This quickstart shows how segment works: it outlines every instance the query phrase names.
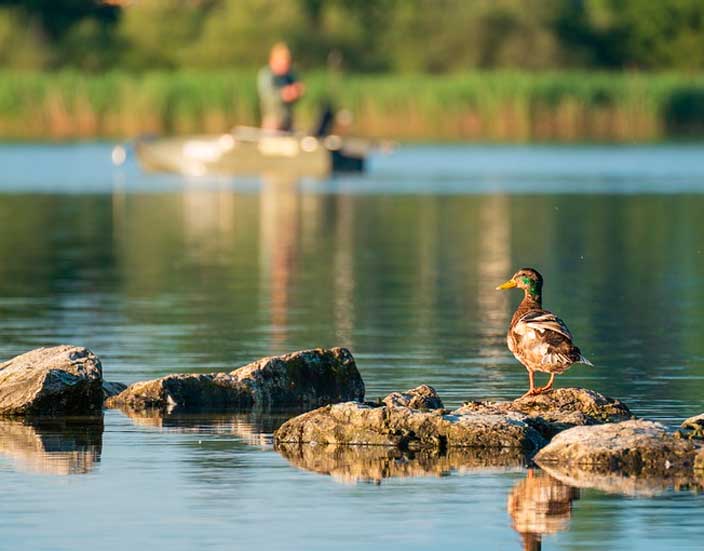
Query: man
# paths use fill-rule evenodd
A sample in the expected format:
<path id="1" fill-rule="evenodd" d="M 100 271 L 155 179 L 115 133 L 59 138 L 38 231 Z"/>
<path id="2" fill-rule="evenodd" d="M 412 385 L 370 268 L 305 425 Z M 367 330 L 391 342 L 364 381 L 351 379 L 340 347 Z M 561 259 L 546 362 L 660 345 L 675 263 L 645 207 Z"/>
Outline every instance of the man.
<path id="1" fill-rule="evenodd" d="M 291 69 L 291 54 L 286 44 L 277 42 L 271 49 L 268 65 L 260 70 L 258 77 L 258 89 L 260 101 L 262 118 L 262 128 L 266 129 L 290 132 L 293 128 L 293 104 L 303 95 L 304 87 L 296 78 Z"/>

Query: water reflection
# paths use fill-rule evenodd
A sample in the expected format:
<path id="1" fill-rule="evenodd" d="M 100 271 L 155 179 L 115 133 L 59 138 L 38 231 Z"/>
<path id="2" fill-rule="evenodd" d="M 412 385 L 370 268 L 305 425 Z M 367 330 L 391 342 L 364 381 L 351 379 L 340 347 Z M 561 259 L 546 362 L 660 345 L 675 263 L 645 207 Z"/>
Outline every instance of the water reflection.
<path id="1" fill-rule="evenodd" d="M 56 418 L 31 421 L 27 420 L 0 420 L 0 454 L 11 460 L 16 469 L 21 471 L 57 475 L 84 474 L 92 471 L 101 458 L 102 447 L 103 421 L 102 416 L 88 418 Z"/>
<path id="2" fill-rule="evenodd" d="M 243 413 L 211 413 L 207 412 L 170 414 L 159 410 L 148 410 L 136 411 L 128 409 L 119 410 L 130 419 L 135 426 L 179 433 L 198 433 L 236 436 L 243 444 L 262 449 L 271 449 L 271 435 L 288 419 L 299 412 L 261 412 L 255 411 Z"/>
<path id="3" fill-rule="evenodd" d="M 479 470 L 510 470 L 521 469 L 525 464 L 525 457 L 520 450 L 506 449 L 502 450 L 466 449 L 453 448 L 441 453 L 435 450 L 423 450 L 415 452 L 403 451 L 394 448 L 382 446 L 362 446 L 291 444 L 278 443 L 275 447 L 276 451 L 298 468 L 330 476 L 336 481 L 344 483 L 370 482 L 380 484 L 384 479 L 426 476 L 445 476 L 455 472 L 467 472 Z"/>
<path id="4" fill-rule="evenodd" d="M 565 484 L 543 472 L 533 469 L 529 469 L 526 477 L 515 485 L 508 496 L 507 508 L 512 521 L 513 528 L 520 534 L 524 550 L 529 551 L 537 551 L 541 549 L 543 536 L 556 533 L 567 529 L 572 515 L 572 502 L 579 498 L 579 490 Z"/>
<path id="5" fill-rule="evenodd" d="M 627 496 L 651 497 L 671 491 L 700 491 L 704 489 L 704 473 L 700 471 L 686 471 L 678 470 L 663 476 L 650 475 L 646 476 L 628 475 L 618 472 L 602 473 L 585 470 L 572 466 L 568 468 L 563 468 L 547 465 L 541 465 L 542 469 L 554 478 L 574 487 L 595 489 L 605 493 Z"/>

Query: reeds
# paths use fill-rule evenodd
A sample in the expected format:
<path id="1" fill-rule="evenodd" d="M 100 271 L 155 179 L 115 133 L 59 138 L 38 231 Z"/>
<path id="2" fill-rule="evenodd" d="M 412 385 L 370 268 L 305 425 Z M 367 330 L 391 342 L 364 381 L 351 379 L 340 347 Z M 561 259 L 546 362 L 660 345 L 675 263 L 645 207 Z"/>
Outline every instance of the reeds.
<path id="1" fill-rule="evenodd" d="M 474 72 L 447 76 L 413 75 L 347 75 L 341 78 L 321 73 L 306 75 L 307 95 L 297 111 L 299 124 L 303 129 L 311 125 L 324 98 L 333 97 L 337 108 L 347 108 L 354 114 L 353 131 L 361 136 L 380 136 L 408 140 L 553 141 L 602 141 L 625 142 L 659 140 L 678 136 L 704 135 L 704 75 L 571 72 L 564 73 Z M 256 74 L 250 71 L 188 72 L 153 72 L 137 75 L 121 72 L 90 75 L 73 72 L 33 73 L 0 71 L 0 139 L 65 139 L 126 138 L 144 133 L 175 134 L 226 131 L 236 124 L 257 124 Z"/>

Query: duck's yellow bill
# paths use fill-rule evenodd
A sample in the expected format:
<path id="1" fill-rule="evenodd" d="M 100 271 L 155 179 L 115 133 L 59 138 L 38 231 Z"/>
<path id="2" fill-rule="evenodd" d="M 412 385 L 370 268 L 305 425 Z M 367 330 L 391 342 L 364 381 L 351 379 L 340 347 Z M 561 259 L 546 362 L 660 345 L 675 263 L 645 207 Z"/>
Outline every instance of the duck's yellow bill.
<path id="1" fill-rule="evenodd" d="M 512 280 L 509 280 L 495 288 L 497 289 L 495 290 L 504 290 L 513 288 L 517 286 L 516 282 Z"/>

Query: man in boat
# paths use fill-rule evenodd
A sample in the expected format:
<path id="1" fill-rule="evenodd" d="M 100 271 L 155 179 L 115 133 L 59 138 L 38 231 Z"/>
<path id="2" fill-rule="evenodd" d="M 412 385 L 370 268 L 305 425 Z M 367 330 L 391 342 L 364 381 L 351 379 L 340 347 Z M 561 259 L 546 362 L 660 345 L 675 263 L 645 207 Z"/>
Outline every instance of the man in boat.
<path id="1" fill-rule="evenodd" d="M 293 128 L 293 107 L 303 94 L 304 90 L 303 84 L 299 82 L 291 69 L 292 62 L 290 50 L 285 43 L 280 42 L 273 46 L 270 53 L 268 65 L 261 69 L 258 76 L 258 91 L 260 100 L 263 129 L 290 132 Z"/>

